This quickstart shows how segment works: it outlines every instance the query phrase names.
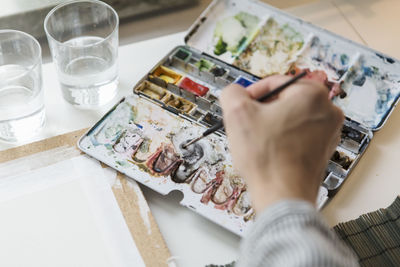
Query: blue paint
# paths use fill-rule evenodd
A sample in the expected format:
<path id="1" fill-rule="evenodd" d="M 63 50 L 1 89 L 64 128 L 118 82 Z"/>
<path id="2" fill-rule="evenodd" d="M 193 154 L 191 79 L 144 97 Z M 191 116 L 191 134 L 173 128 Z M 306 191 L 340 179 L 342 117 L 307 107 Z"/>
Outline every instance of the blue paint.
<path id="1" fill-rule="evenodd" d="M 247 87 L 253 84 L 254 82 L 241 76 L 239 76 L 235 81 L 235 82 L 233 83 L 238 84 L 246 88 Z"/>
<path id="2" fill-rule="evenodd" d="M 357 76 L 355 80 L 353 81 L 353 85 L 361 87 L 365 84 L 366 80 L 366 76 L 364 75 L 359 75 L 361 76 Z"/>
<path id="3" fill-rule="evenodd" d="M 104 145 L 108 150 L 112 150 L 113 148 L 111 144 L 104 144 Z"/>
<path id="4" fill-rule="evenodd" d="M 101 143 L 99 143 L 95 137 L 93 136 L 95 135 L 91 135 L 90 138 L 90 140 L 93 146 L 95 147 L 101 145 Z"/>
<path id="5" fill-rule="evenodd" d="M 390 88 L 388 88 L 378 91 L 379 97 L 379 98 L 376 104 L 376 112 L 379 114 L 386 112 L 388 107 L 387 106 L 389 101 L 393 99 L 394 98 L 392 95 Z"/>
<path id="6" fill-rule="evenodd" d="M 378 68 L 372 66 L 372 67 L 363 66 L 361 72 L 362 73 L 359 73 L 353 82 L 353 86 L 354 85 L 362 87 L 365 84 L 367 77 L 373 77 L 377 72 L 378 74 L 379 70 Z"/>
<path id="7" fill-rule="evenodd" d="M 374 70 L 370 67 L 363 67 L 363 72 L 366 76 L 371 77 L 373 76 L 374 72 Z"/>
<path id="8" fill-rule="evenodd" d="M 343 65 L 348 65 L 349 61 L 349 57 L 345 54 L 342 54 L 340 58 L 342 66 Z"/>
<path id="9" fill-rule="evenodd" d="M 135 124 L 139 129 L 143 129 L 143 126 L 139 124 L 135 123 Z"/>

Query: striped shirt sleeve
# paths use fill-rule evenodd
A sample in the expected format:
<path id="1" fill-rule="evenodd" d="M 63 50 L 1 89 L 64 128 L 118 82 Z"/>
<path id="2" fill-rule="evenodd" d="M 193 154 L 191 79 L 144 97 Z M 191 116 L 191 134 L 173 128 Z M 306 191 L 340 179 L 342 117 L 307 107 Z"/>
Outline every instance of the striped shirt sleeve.
<path id="1" fill-rule="evenodd" d="M 356 258 L 351 250 L 343 243 L 338 238 L 328 227 L 323 220 L 321 216 L 311 204 L 304 201 L 286 200 L 275 204 L 268 208 L 258 216 L 255 223 L 242 241 L 241 250 L 241 255 L 236 266 L 240 267 L 277 266 L 294 266 L 299 267 L 328 266 L 359 266 Z"/>

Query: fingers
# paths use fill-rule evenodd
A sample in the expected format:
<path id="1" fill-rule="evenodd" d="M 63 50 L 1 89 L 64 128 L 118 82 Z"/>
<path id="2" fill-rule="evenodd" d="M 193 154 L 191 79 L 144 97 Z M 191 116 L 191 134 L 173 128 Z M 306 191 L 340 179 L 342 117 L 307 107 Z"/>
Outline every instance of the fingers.
<path id="1" fill-rule="evenodd" d="M 246 88 L 251 98 L 255 99 L 259 98 L 263 96 L 270 91 L 276 88 L 289 80 L 292 77 L 280 75 L 275 75 L 263 79 L 258 82 L 253 84 Z"/>
<path id="2" fill-rule="evenodd" d="M 279 96 L 279 98 L 284 99 L 291 96 L 295 95 L 297 96 L 313 94 L 321 94 L 324 98 L 328 99 L 328 91 L 326 87 L 322 84 L 318 82 L 310 80 L 305 79 L 301 79 L 294 84 L 285 89 Z M 277 88 L 291 79 L 293 77 L 282 75 L 274 75 L 261 80 L 257 82 L 246 88 L 251 98 L 255 99 L 259 98 L 263 96 L 270 91 Z"/>
<path id="3" fill-rule="evenodd" d="M 221 106 L 225 114 L 226 113 L 231 113 L 236 111 L 247 102 L 253 101 L 250 97 L 248 93 L 245 88 L 237 84 L 232 84 L 228 86 L 222 91 L 220 98 L 220 100 Z"/>
<path id="4" fill-rule="evenodd" d="M 344 122 L 345 118 L 344 114 L 342 110 L 336 106 L 332 104 L 332 106 L 334 110 L 333 113 L 334 111 L 335 116 L 337 121 L 336 121 L 338 126 L 342 126 Z"/>
<path id="5" fill-rule="evenodd" d="M 235 84 L 231 84 L 224 89 L 221 95 L 220 100 L 221 105 L 223 112 L 225 128 L 228 131 L 233 128 L 240 127 L 238 128 L 244 129 L 253 123 L 255 119 L 258 108 L 260 104 L 252 99 L 250 97 L 247 91 L 242 86 Z"/>

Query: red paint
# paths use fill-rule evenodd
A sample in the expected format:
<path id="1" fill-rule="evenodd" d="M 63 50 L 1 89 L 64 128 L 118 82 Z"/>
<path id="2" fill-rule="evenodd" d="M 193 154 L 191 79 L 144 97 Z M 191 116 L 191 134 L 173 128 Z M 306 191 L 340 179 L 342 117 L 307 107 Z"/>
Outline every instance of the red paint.
<path id="1" fill-rule="evenodd" d="M 231 211 L 238 200 L 239 197 L 241 193 L 244 188 L 236 186 L 232 194 L 224 203 L 220 204 L 216 204 L 215 207 L 216 209 L 225 210 Z"/>
<path id="2" fill-rule="evenodd" d="M 173 145 L 169 144 L 162 143 L 160 147 L 147 159 L 146 165 L 154 176 L 165 176 L 169 175 L 181 164 L 182 160 L 178 160 L 170 165 L 166 170 L 160 173 L 155 172 L 153 168 L 156 161 L 160 155 L 162 153 L 163 153 L 167 146 L 171 146 Z"/>
<path id="3" fill-rule="evenodd" d="M 199 84 L 190 79 L 186 77 L 184 78 L 183 78 L 179 86 L 183 89 L 184 89 L 198 96 L 204 96 L 209 90 L 209 88 Z"/>
<path id="4" fill-rule="evenodd" d="M 211 185 L 204 193 L 201 199 L 201 203 L 206 204 L 208 204 L 212 197 L 215 193 L 219 186 L 221 185 L 224 178 L 224 171 L 220 171 L 216 173 L 216 178 L 215 178 L 211 181 Z"/>

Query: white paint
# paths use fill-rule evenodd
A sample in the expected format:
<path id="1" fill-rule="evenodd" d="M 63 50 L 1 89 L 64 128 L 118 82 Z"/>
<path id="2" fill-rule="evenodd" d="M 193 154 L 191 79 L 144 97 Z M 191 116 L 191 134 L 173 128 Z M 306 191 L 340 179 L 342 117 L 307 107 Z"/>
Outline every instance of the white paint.
<path id="1" fill-rule="evenodd" d="M 227 43 L 228 49 L 235 49 L 240 41 L 246 34 L 246 28 L 242 26 L 242 25 L 238 20 L 233 17 L 229 17 L 224 20 L 220 21 L 218 25 L 220 25 L 220 33 L 223 40 Z"/>
<path id="2" fill-rule="evenodd" d="M 346 115 L 356 121 L 368 126 L 372 128 L 375 124 L 379 123 L 381 119 L 376 112 L 376 108 L 375 107 L 378 100 L 378 96 L 375 83 L 374 83 L 369 79 L 367 79 L 363 87 L 356 86 L 352 86 L 351 91 L 350 89 L 347 96 L 344 100 L 339 98 L 335 99 L 334 103 L 344 110 Z"/>

